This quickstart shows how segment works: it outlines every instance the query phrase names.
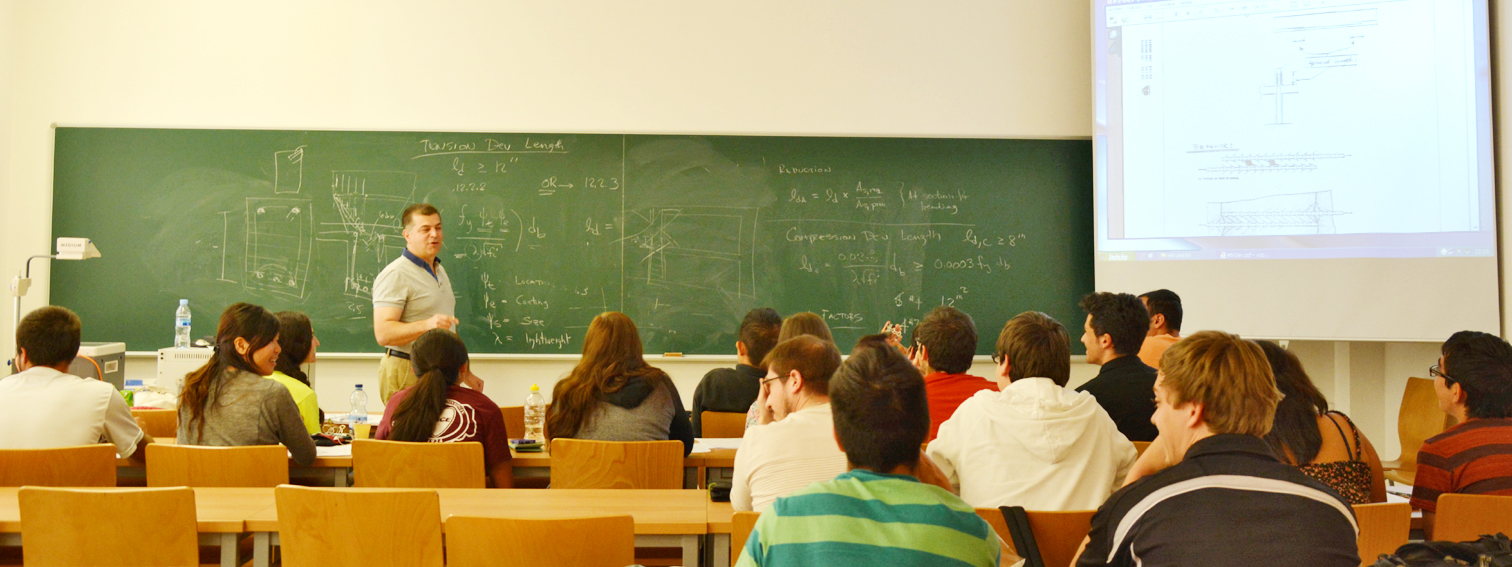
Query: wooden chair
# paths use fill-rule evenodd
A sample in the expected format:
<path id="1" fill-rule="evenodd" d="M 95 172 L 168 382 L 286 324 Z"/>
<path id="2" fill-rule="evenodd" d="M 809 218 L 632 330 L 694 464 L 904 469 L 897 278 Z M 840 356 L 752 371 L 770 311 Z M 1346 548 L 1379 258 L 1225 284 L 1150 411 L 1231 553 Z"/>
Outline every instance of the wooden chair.
<path id="1" fill-rule="evenodd" d="M 684 448 L 682 441 L 610 442 L 557 438 L 551 444 L 551 488 L 675 489 L 683 488 Z"/>
<path id="2" fill-rule="evenodd" d="M 130 411 L 134 417 L 139 418 L 146 424 L 145 430 L 147 434 L 155 438 L 175 439 L 177 434 L 178 418 L 177 410 L 169 409 L 134 409 Z"/>
<path id="3" fill-rule="evenodd" d="M 18 493 L 25 565 L 72 566 L 198 566 L 199 558 L 195 496 L 190 488 L 115 490 L 67 489 L 24 487 Z"/>
<path id="4" fill-rule="evenodd" d="M 1411 506 L 1403 501 L 1396 503 L 1378 503 L 1354 505 L 1353 509 L 1356 516 L 1360 531 L 1357 541 L 1359 554 L 1363 566 L 1373 565 L 1380 554 L 1393 554 L 1396 549 L 1407 542 L 1409 537 L 1411 517 Z"/>
<path id="5" fill-rule="evenodd" d="M 1442 432 L 1453 424 L 1453 418 L 1438 408 L 1438 400 L 1432 379 L 1410 377 L 1407 382 L 1399 412 L 1398 429 L 1401 452 L 1397 460 L 1381 462 L 1386 478 L 1395 482 L 1411 485 L 1415 476 L 1417 453 L 1426 439 Z"/>
<path id="6" fill-rule="evenodd" d="M 1074 556 L 1090 530 L 1090 521 L 1096 510 L 1059 512 L 1047 511 L 1025 511 L 1042 558 L 1046 567 L 1069 567 Z M 1005 551 L 1018 552 L 1013 547 L 1013 539 L 1002 510 L 976 507 L 975 512 L 988 522 L 1002 540 Z"/>
<path id="7" fill-rule="evenodd" d="M 327 567 L 335 565 L 362 565 L 366 567 L 443 567 L 442 527 L 438 494 L 433 490 L 328 488 L 309 488 L 285 485 L 274 489 L 279 523 L 279 533 L 284 567 Z"/>
<path id="8" fill-rule="evenodd" d="M 1133 441 L 1132 443 L 1136 449 L 1137 453 L 1137 457 L 1141 456 L 1144 454 L 1151 444 L 1151 442 Z"/>
<path id="9" fill-rule="evenodd" d="M 1441 494 L 1438 499 L 1432 539 L 1443 541 L 1468 541 L 1478 539 L 1482 534 L 1512 533 L 1512 496 L 1457 494 Z"/>
<path id="10" fill-rule="evenodd" d="M 736 564 L 753 530 L 760 513 L 751 511 L 737 511 L 732 517 L 732 528 L 730 537 L 731 553 L 730 565 Z"/>
<path id="11" fill-rule="evenodd" d="M 185 486 L 190 487 L 271 487 L 289 483 L 288 449 L 281 445 L 270 445 L 233 447 L 150 444 L 147 448 L 146 480 L 149 487 Z"/>
<path id="12" fill-rule="evenodd" d="M 525 434 L 524 411 L 524 406 L 500 406 L 508 438 L 513 439 L 519 439 L 524 438 Z"/>
<path id="13" fill-rule="evenodd" d="M 708 438 L 740 438 L 744 435 L 747 414 L 738 412 L 721 412 L 705 411 L 700 413 L 701 437 Z"/>
<path id="14" fill-rule="evenodd" d="M 563 519 L 528 519 L 468 517 L 452 516 L 445 521 L 447 567 L 530 567 L 534 566 L 591 567 L 621 567 L 635 563 L 635 543 L 634 522 L 631 516 L 621 516 Z"/>
<path id="15" fill-rule="evenodd" d="M 107 487 L 116 487 L 116 451 L 113 444 L 99 444 L 71 447 L 40 449 L 0 449 L 0 486 Z"/>
<path id="16" fill-rule="evenodd" d="M 487 488 L 483 446 L 480 442 L 428 443 L 375 440 L 354 440 L 352 447 L 352 459 L 355 486 L 382 488 Z"/>

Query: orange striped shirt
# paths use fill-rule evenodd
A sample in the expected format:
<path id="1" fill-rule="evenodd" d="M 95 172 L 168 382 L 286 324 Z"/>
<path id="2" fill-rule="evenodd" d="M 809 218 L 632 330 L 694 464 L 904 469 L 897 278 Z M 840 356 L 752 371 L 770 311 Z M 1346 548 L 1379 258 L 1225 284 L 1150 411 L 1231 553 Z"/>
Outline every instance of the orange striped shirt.
<path id="1" fill-rule="evenodd" d="M 1412 506 L 1434 513 L 1438 496 L 1445 493 L 1512 495 L 1512 418 L 1489 418 L 1485 419 L 1471 419 L 1425 441 L 1418 453 L 1418 464 L 1411 502 Z"/>

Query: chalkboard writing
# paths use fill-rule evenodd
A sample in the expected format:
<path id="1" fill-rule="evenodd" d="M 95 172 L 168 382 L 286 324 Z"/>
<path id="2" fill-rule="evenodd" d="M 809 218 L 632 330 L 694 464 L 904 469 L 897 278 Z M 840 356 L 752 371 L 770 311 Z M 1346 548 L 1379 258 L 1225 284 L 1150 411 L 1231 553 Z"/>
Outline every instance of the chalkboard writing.
<path id="1" fill-rule="evenodd" d="M 1084 317 L 1075 302 L 1092 287 L 1090 142 L 1084 141 L 134 129 L 59 128 L 55 136 L 54 235 L 90 237 L 104 254 L 99 260 L 54 263 L 51 300 L 81 313 L 87 340 L 125 340 L 130 350 L 151 350 L 171 344 L 171 316 L 179 298 L 191 299 L 197 336 L 213 335 L 220 310 L 236 300 L 310 314 L 325 352 L 378 352 L 372 331 L 371 288 L 375 275 L 404 249 L 399 215 L 408 203 L 424 201 L 439 207 L 445 240 L 440 257 L 454 284 L 461 333 L 474 352 L 559 354 L 579 352 L 588 322 L 601 311 L 622 310 L 636 320 L 648 352 L 733 353 L 738 321 L 753 306 L 774 306 L 782 315 L 813 310 L 829 323 L 843 349 L 889 320 L 911 325 L 936 306 L 953 305 L 974 316 L 980 336 L 978 353 L 988 353 L 1006 319 L 1024 310 L 1045 310 L 1076 333 Z"/>

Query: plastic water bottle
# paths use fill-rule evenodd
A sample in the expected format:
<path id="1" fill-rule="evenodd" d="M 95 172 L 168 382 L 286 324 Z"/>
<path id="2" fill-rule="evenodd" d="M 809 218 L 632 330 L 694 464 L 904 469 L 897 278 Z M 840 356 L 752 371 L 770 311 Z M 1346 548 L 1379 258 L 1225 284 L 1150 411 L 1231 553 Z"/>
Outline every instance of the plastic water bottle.
<path id="1" fill-rule="evenodd" d="M 546 404 L 537 384 L 533 384 L 524 405 L 525 438 L 537 441 L 544 441 L 543 431 L 545 415 Z"/>
<path id="2" fill-rule="evenodd" d="M 350 396 L 351 410 L 348 416 L 348 423 L 353 425 L 367 423 L 367 395 L 363 388 L 363 384 L 357 384 L 355 390 Z"/>
<path id="3" fill-rule="evenodd" d="M 175 333 L 174 348 L 187 348 L 191 346 L 191 312 L 189 308 L 187 299 L 180 299 L 178 307 L 175 314 Z"/>

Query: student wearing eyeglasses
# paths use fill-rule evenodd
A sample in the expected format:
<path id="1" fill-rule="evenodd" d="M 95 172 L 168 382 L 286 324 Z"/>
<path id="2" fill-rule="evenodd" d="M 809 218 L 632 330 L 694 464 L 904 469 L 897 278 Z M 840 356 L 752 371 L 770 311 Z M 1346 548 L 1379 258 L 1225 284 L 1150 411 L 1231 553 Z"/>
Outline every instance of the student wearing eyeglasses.
<path id="1" fill-rule="evenodd" d="M 1447 493 L 1512 495 L 1512 345 L 1498 336 L 1482 332 L 1462 331 L 1453 335 L 1444 343 L 1438 363 L 1428 369 L 1434 380 L 1440 408 L 1458 420 L 1458 424 L 1424 442 L 1417 456 L 1418 465 L 1411 501 L 1412 506 L 1422 510 L 1426 534 L 1431 537 L 1438 496 Z"/>

